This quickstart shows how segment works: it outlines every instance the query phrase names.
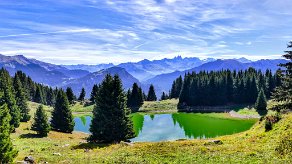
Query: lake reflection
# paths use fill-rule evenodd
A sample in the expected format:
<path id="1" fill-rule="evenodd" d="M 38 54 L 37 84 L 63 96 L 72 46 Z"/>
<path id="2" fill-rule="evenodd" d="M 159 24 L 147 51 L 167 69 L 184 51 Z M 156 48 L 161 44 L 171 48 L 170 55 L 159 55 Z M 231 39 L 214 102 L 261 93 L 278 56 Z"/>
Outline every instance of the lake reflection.
<path id="1" fill-rule="evenodd" d="M 136 113 L 132 115 L 132 119 L 134 124 L 134 130 L 137 135 L 136 138 L 131 139 L 131 141 L 138 142 L 142 142 L 161 141 L 182 139 L 201 138 L 212 138 L 218 136 L 236 133 L 244 131 L 249 129 L 257 120 L 249 120 L 229 119 L 212 117 L 208 114 L 181 113 L 167 114 L 145 115 Z M 91 122 L 91 118 L 92 117 L 88 116 L 74 118 L 75 124 L 74 130 L 89 133 L 89 126 Z"/>

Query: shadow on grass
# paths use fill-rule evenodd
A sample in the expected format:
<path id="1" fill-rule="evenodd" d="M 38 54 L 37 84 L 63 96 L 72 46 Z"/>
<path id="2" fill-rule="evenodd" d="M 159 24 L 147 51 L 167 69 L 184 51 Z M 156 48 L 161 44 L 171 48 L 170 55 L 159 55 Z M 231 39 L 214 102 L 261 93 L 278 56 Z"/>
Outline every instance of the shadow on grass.
<path id="1" fill-rule="evenodd" d="M 78 145 L 72 146 L 72 149 L 90 149 L 101 148 L 106 147 L 112 145 L 109 143 L 94 143 L 88 142 L 90 143 L 82 143 Z"/>
<path id="2" fill-rule="evenodd" d="M 32 133 L 28 133 L 26 134 L 22 134 L 18 137 L 21 138 L 42 138 L 44 137 L 37 134 Z"/>

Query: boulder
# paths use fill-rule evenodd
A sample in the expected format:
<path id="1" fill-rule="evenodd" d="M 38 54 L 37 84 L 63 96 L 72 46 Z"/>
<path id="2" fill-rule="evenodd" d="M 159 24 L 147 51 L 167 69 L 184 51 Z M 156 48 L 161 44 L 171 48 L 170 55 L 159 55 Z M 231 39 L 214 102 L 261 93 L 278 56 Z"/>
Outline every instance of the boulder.
<path id="1" fill-rule="evenodd" d="M 26 156 L 24 159 L 24 161 L 30 164 L 34 164 L 35 162 L 34 158 L 31 156 Z"/>
<path id="2" fill-rule="evenodd" d="M 53 155 L 60 156 L 61 156 L 61 153 L 53 153 Z"/>
<path id="3" fill-rule="evenodd" d="M 121 141 L 120 144 L 126 146 L 133 146 L 133 143 Z"/>

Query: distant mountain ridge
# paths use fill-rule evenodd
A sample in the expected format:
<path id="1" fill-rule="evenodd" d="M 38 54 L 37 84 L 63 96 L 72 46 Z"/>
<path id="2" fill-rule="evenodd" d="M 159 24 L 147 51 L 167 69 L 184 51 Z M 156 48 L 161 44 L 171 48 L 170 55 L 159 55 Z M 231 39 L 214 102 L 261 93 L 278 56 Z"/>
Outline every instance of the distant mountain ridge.
<path id="1" fill-rule="evenodd" d="M 98 84 L 101 83 L 104 78 L 107 74 L 111 74 L 113 77 L 115 74 L 119 75 L 120 79 L 122 80 L 123 86 L 126 89 L 132 87 L 133 83 L 138 83 L 136 84 L 141 85 L 138 79 L 135 78 L 130 74 L 123 68 L 117 67 L 110 67 L 112 68 L 105 69 L 95 72 L 89 74 L 83 77 L 77 79 L 73 79 L 68 81 L 64 83 L 62 87 L 64 88 L 69 87 L 71 87 L 74 93 L 78 95 L 83 87 L 84 87 L 86 92 L 86 96 L 89 97 L 90 95 L 90 93 L 94 84 Z"/>
<path id="2" fill-rule="evenodd" d="M 95 72 L 100 70 L 109 68 L 115 66 L 114 64 L 110 63 L 109 64 L 105 64 L 89 65 L 84 64 L 70 65 L 61 65 L 64 67 L 68 69 L 73 70 L 79 69 L 84 70 L 91 72 Z"/>
<path id="3" fill-rule="evenodd" d="M 12 76 L 19 70 L 23 71 L 25 73 L 29 76 L 35 81 L 41 83 L 52 86 L 57 86 L 63 82 L 64 81 L 72 78 L 76 78 L 84 76 L 88 74 L 89 74 L 89 72 L 84 70 L 70 70 L 61 66 L 43 62 L 35 59 L 29 59 L 23 56 L 24 55 L 9 56 L 5 56 L 0 54 L 0 67 L 3 67 L 8 70 L 8 71 Z"/>
<path id="4" fill-rule="evenodd" d="M 153 77 L 160 74 L 166 73 L 170 73 L 177 70 L 177 71 L 181 71 L 192 68 L 211 61 L 212 61 L 216 60 L 212 58 L 208 58 L 204 60 L 200 60 L 199 58 L 195 57 L 189 57 L 183 58 L 180 56 L 178 56 L 171 59 L 166 58 L 159 60 L 153 60 L 151 61 L 147 59 L 142 60 L 138 62 L 131 62 L 123 63 L 116 65 L 118 67 L 125 68 L 128 72 L 141 81 L 144 81 Z M 98 69 L 105 69 L 114 66 L 114 65 L 110 63 L 110 64 L 87 65 L 65 65 L 63 66 L 69 69 L 83 69 L 92 72 L 98 71 Z"/>
<path id="5" fill-rule="evenodd" d="M 139 62 L 133 63 L 135 62 L 122 63 L 117 66 L 112 64 L 88 65 L 74 65 L 68 66 L 51 64 L 34 59 L 28 59 L 22 55 L 10 56 L 5 56 L 0 54 L 0 67 L 6 68 L 12 76 L 17 70 L 21 70 L 33 79 L 34 81 L 52 86 L 64 87 L 71 86 L 76 94 L 80 91 L 82 87 L 85 87 L 88 95 L 92 88 L 93 84 L 97 84 L 101 82 L 105 75 L 108 73 L 113 75 L 118 74 L 123 81 L 124 87 L 125 89 L 130 88 L 133 83 L 136 82 L 141 86 L 146 94 L 148 90 L 149 84 L 154 84 L 158 97 L 162 91 L 169 91 L 172 83 L 175 79 L 181 75 L 183 76 L 186 72 L 190 72 L 194 71 L 198 72 L 203 70 L 208 71 L 215 71 L 227 69 L 234 70 L 242 70 L 247 69 L 250 67 L 263 70 L 270 69 L 274 72 L 279 68 L 277 64 L 287 62 L 283 59 L 264 59 L 256 61 L 252 61 L 245 58 L 233 59 L 220 59 L 216 60 L 212 58 L 201 60 L 195 57 L 187 58 L 183 58 L 180 56 L 170 59 L 153 60 L 153 61 L 145 59 Z M 103 68 L 100 70 L 93 70 Z M 90 71 L 84 69 L 89 69 Z"/>

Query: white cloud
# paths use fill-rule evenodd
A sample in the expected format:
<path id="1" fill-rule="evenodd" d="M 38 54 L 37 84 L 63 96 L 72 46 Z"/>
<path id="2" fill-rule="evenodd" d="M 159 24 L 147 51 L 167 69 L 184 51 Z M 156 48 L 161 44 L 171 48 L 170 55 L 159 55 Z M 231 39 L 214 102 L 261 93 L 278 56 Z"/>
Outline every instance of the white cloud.
<path id="1" fill-rule="evenodd" d="M 152 0 L 79 0 L 73 1 L 65 0 L 57 1 L 50 0 L 46 2 L 54 4 L 53 8 L 49 9 L 37 3 L 32 4 L 24 2 L 27 7 L 44 10 L 44 14 L 33 11 L 15 11 L 11 9 L 0 9 L 0 13 L 6 15 L 0 21 L 1 25 L 9 25 L 0 28 L 0 53 L 7 54 L 22 54 L 56 63 L 70 62 L 75 63 L 88 63 L 93 64 L 107 62 L 121 63 L 120 62 L 141 60 L 145 58 L 153 59 L 163 57 L 172 57 L 179 54 L 183 56 L 216 57 L 225 57 L 240 54 L 257 54 L 261 51 L 252 49 L 252 47 L 274 39 L 278 41 L 291 40 L 292 33 L 288 31 L 291 27 L 292 20 L 287 17 L 283 17 L 292 13 L 285 5 L 287 0 L 274 1 L 268 0 L 263 3 L 258 3 L 253 1 L 237 0 L 224 1 L 220 0 L 166 0 L 159 2 Z M 80 7 L 79 12 L 75 11 L 69 14 L 57 9 L 72 7 L 76 8 Z M 53 10 L 54 20 L 45 20 L 51 13 L 47 10 Z M 282 10 L 274 10 L 282 7 L 286 8 Z M 271 51 L 270 54 L 274 54 L 279 51 Z M 35 15 L 39 19 L 32 19 Z M 115 16 L 121 16 L 114 20 Z M 245 48 L 237 48 L 243 46 Z M 253 50 L 257 52 L 249 52 Z"/>

